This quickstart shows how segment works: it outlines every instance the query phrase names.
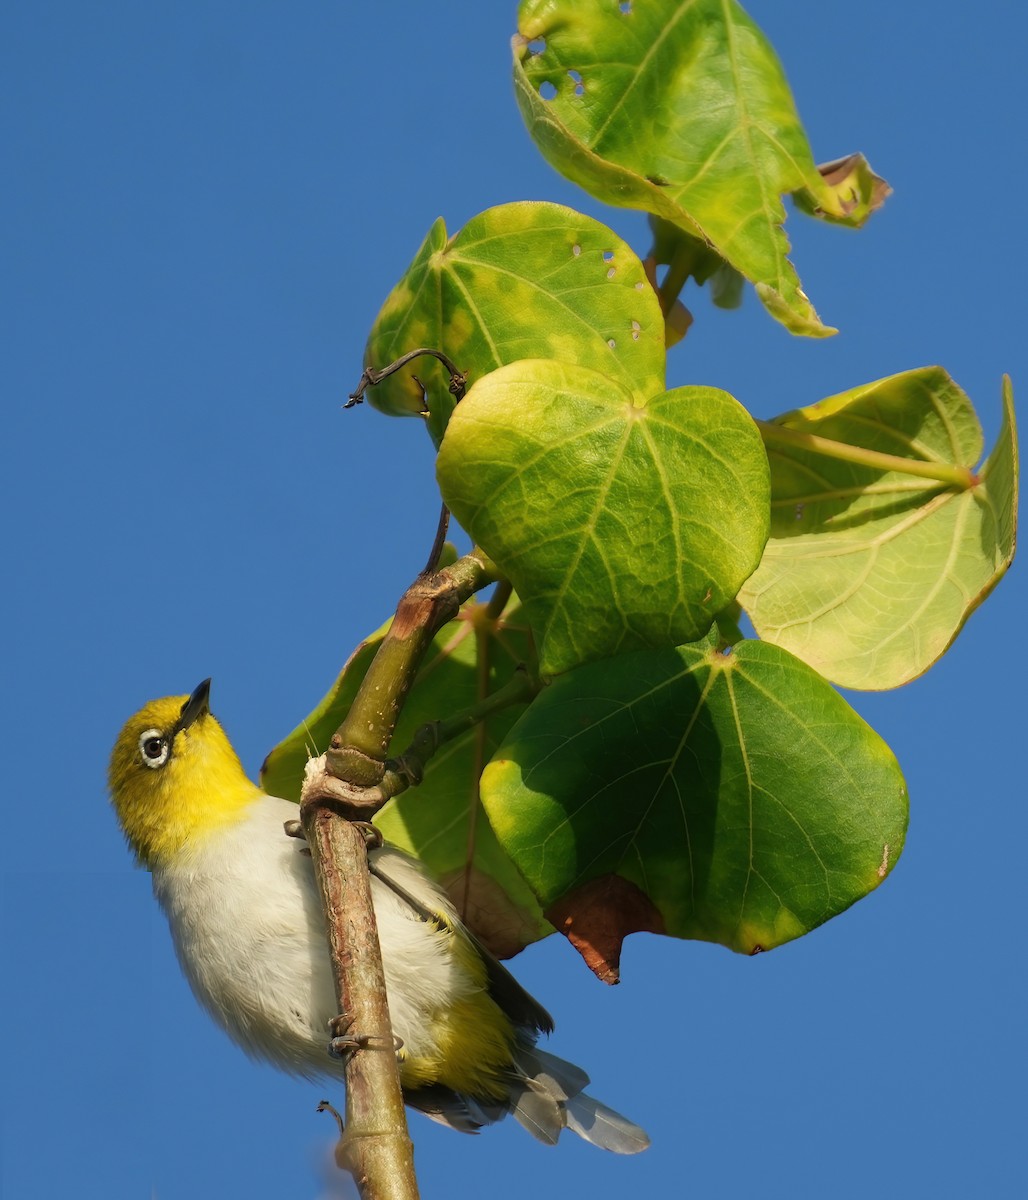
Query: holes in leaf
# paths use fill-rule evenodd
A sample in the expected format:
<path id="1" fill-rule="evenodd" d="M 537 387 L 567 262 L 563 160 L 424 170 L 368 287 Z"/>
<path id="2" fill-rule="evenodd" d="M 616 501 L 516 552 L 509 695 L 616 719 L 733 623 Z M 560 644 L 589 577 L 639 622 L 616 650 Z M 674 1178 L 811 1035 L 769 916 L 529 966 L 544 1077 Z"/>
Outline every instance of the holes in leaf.
<path id="1" fill-rule="evenodd" d="M 551 81 L 543 81 L 539 87 L 539 94 L 544 101 L 551 101 L 557 96 L 557 88 Z"/>
<path id="2" fill-rule="evenodd" d="M 611 250 L 606 250 L 602 252 L 602 257 L 604 262 L 609 263 L 613 261 L 614 256 L 614 252 Z"/>
<path id="3" fill-rule="evenodd" d="M 546 46 L 546 40 L 541 37 L 528 41 L 528 50 L 533 55 L 540 55 L 545 52 Z"/>
<path id="4" fill-rule="evenodd" d="M 575 70 L 568 70 L 567 74 L 575 84 L 574 93 L 577 97 L 584 94 L 584 85 L 581 74 Z"/>
<path id="5" fill-rule="evenodd" d="M 631 0 L 620 0 L 619 7 L 619 12 L 625 15 L 632 13 L 632 4 Z"/>

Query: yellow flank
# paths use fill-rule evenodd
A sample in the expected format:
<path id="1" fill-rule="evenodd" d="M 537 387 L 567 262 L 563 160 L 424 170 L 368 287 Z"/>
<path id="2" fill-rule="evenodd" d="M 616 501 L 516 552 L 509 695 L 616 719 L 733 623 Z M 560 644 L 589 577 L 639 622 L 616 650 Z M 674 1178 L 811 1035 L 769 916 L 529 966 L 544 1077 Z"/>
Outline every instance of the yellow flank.
<path id="1" fill-rule="evenodd" d="M 482 991 L 455 1001 L 433 1013 L 432 1033 L 438 1048 L 436 1056 L 403 1056 L 399 1062 L 401 1083 L 404 1089 L 411 1090 L 437 1083 L 482 1100 L 502 1100 L 510 1091 L 510 1071 L 513 1055 L 513 1028 L 510 1021 L 486 992 Z"/>
<path id="2" fill-rule="evenodd" d="M 401 1085 L 408 1090 L 439 1084 L 483 1100 L 502 1100 L 510 1091 L 510 1070 L 514 1055 L 514 1029 L 510 1020 L 488 993 L 486 969 L 478 952 L 460 927 L 453 925 L 442 912 L 436 914 L 435 925 L 450 932 L 449 949 L 462 973 L 469 975 L 477 989 L 433 1011 L 430 1022 L 437 1053 L 430 1055 L 413 1055 L 402 1049 L 398 1057 Z"/>
<path id="3" fill-rule="evenodd" d="M 510 1070 L 513 1057 L 514 1030 L 510 1020 L 485 992 L 476 997 L 459 1000 L 441 1013 L 435 1033 L 441 1049 L 442 1065 L 438 1078 L 446 1086 L 482 1099 L 501 1100 L 510 1092 Z"/>
<path id="4" fill-rule="evenodd" d="M 208 712 L 202 712 L 188 728 L 174 731 L 187 696 L 165 698 L 149 703 L 127 723 L 114 748 L 109 767 L 109 786 L 117 814 L 128 841 L 140 861 L 149 868 L 170 861 L 189 846 L 196 846 L 212 832 L 236 820 L 262 793 L 247 777 L 239 759 L 217 720 Z M 140 738 L 150 732 L 169 739 L 169 758 L 159 771 L 146 766 L 140 756 Z"/>

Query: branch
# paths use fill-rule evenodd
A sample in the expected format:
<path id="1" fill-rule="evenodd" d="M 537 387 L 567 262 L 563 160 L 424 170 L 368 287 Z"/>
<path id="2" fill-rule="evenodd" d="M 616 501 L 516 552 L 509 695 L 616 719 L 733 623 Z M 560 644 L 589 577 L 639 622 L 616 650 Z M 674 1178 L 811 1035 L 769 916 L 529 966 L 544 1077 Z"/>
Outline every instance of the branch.
<path id="1" fill-rule="evenodd" d="M 498 578 L 497 568 L 478 548 L 440 571 L 420 575 L 401 598 L 393 620 L 363 680 L 349 711 L 331 740 L 326 756 L 329 774 L 337 780 L 362 788 L 375 787 L 384 775 L 388 750 L 400 713 L 424 655 L 436 633 L 455 616 L 466 599 Z M 367 820 L 385 800 L 353 809 L 353 814 Z M 350 792 L 337 797 L 350 807 L 357 798 Z"/>
<path id="2" fill-rule="evenodd" d="M 408 747 L 394 759 L 387 761 L 381 783 L 375 788 L 366 790 L 368 802 L 381 804 L 421 782 L 428 763 L 441 746 L 477 727 L 484 728 L 484 723 L 490 716 L 512 705 L 525 704 L 539 692 L 539 680 L 531 676 L 523 664 L 517 668 L 511 678 L 505 685 L 454 717 L 427 723 L 416 730 Z"/>
<path id="3" fill-rule="evenodd" d="M 413 1148 L 408 1132 L 390 1019 L 370 884 L 366 841 L 360 827 L 337 817 L 316 798 L 308 802 L 306 784 L 300 817 L 311 852 L 325 913 L 337 1000 L 341 1018 L 333 1032 L 350 1036 L 355 1048 L 346 1056 L 346 1119 L 336 1154 L 337 1163 L 353 1175 L 363 1200 L 417 1200 L 418 1192 L 413 1163 Z"/>
<path id="4" fill-rule="evenodd" d="M 449 510 L 444 503 L 441 508 L 434 541 L 426 565 L 420 575 L 429 575 L 438 568 L 445 544 L 446 534 L 448 530 L 450 514 Z"/>
<path id="5" fill-rule="evenodd" d="M 418 1194 L 390 1019 L 364 837 L 354 820 L 369 818 L 390 794 L 381 785 L 386 772 L 386 755 L 399 715 L 424 655 L 437 631 L 456 615 L 464 601 L 499 576 L 493 563 L 477 550 L 442 570 L 425 569 L 409 588 L 347 714 L 322 761 L 310 764 L 301 799 L 301 821 L 311 853 L 322 899 L 340 1017 L 336 1031 L 350 1048 L 345 1066 L 346 1125 L 337 1150 L 337 1161 L 354 1175 L 363 1200 L 416 1200 Z M 436 539 L 437 546 L 444 535 L 447 513 L 444 507 Z M 444 722 L 443 734 L 456 736 Z"/>

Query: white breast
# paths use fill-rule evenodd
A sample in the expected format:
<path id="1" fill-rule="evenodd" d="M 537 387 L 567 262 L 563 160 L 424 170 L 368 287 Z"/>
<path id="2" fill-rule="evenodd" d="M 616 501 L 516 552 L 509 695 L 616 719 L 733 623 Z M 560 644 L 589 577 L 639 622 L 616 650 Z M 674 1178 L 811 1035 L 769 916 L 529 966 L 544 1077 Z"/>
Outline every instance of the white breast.
<path id="1" fill-rule="evenodd" d="M 244 1049 L 288 1071 L 304 1075 L 339 1073 L 341 1065 L 327 1054 L 328 1022 L 337 1012 L 322 914 L 311 862 L 302 841 L 285 835 L 283 823 L 297 818 L 298 808 L 288 801 L 260 795 L 243 821 L 219 831 L 170 866 L 154 869 L 154 891 L 168 918 L 181 966 L 198 1000 Z M 450 935 L 426 923 L 380 880 L 372 877 L 372 890 L 379 930 L 393 1030 L 413 1056 L 433 1056 L 436 1049 L 431 1033 L 433 1012 L 468 991 L 472 982 L 455 967 L 450 951 Z M 431 886 L 413 863 L 392 850 L 373 851 L 380 865 L 420 899 Z"/>

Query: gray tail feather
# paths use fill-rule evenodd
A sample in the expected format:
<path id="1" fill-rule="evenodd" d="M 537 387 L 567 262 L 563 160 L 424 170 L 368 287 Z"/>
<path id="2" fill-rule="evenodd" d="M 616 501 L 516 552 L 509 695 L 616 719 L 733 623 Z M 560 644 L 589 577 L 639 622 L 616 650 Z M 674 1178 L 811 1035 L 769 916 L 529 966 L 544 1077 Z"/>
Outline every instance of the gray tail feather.
<path id="1" fill-rule="evenodd" d="M 517 1065 L 535 1081 L 545 1086 L 556 1099 L 565 1100 L 577 1095 L 591 1082 L 588 1074 L 581 1068 L 535 1046 L 518 1051 Z"/>
<path id="2" fill-rule="evenodd" d="M 405 1093 L 406 1102 L 432 1119 L 463 1133 L 476 1133 L 482 1126 L 498 1121 L 509 1111 L 534 1138 L 547 1145 L 555 1145 L 565 1127 L 595 1146 L 620 1154 L 631 1154 L 644 1150 L 650 1143 L 645 1132 L 625 1117 L 585 1093 L 589 1078 L 581 1068 L 524 1042 L 517 1048 L 515 1059 L 516 1077 L 511 1080 L 509 1094 L 502 1100 L 486 1101 L 458 1093 L 439 1085 L 422 1088 Z"/>
<path id="3" fill-rule="evenodd" d="M 642 1129 L 612 1109 L 581 1091 L 590 1082 L 586 1073 L 576 1066 L 535 1047 L 523 1046 L 517 1052 L 516 1065 L 520 1078 L 511 1095 L 511 1113 L 528 1132 L 545 1144 L 555 1145 L 563 1128 L 568 1128 L 593 1145 L 621 1154 L 637 1153 L 647 1148 L 651 1141 Z"/>
<path id="4" fill-rule="evenodd" d="M 646 1149 L 650 1144 L 650 1139 L 644 1130 L 617 1112 L 585 1093 L 581 1093 L 567 1102 L 565 1109 L 565 1118 L 567 1127 L 592 1144 L 619 1154 L 634 1154 Z"/>
<path id="5" fill-rule="evenodd" d="M 526 1078 L 513 1088 L 511 1094 L 511 1112 L 521 1125 L 539 1141 L 547 1145 L 555 1145 L 564 1126 L 563 1104 L 542 1083 Z"/>

